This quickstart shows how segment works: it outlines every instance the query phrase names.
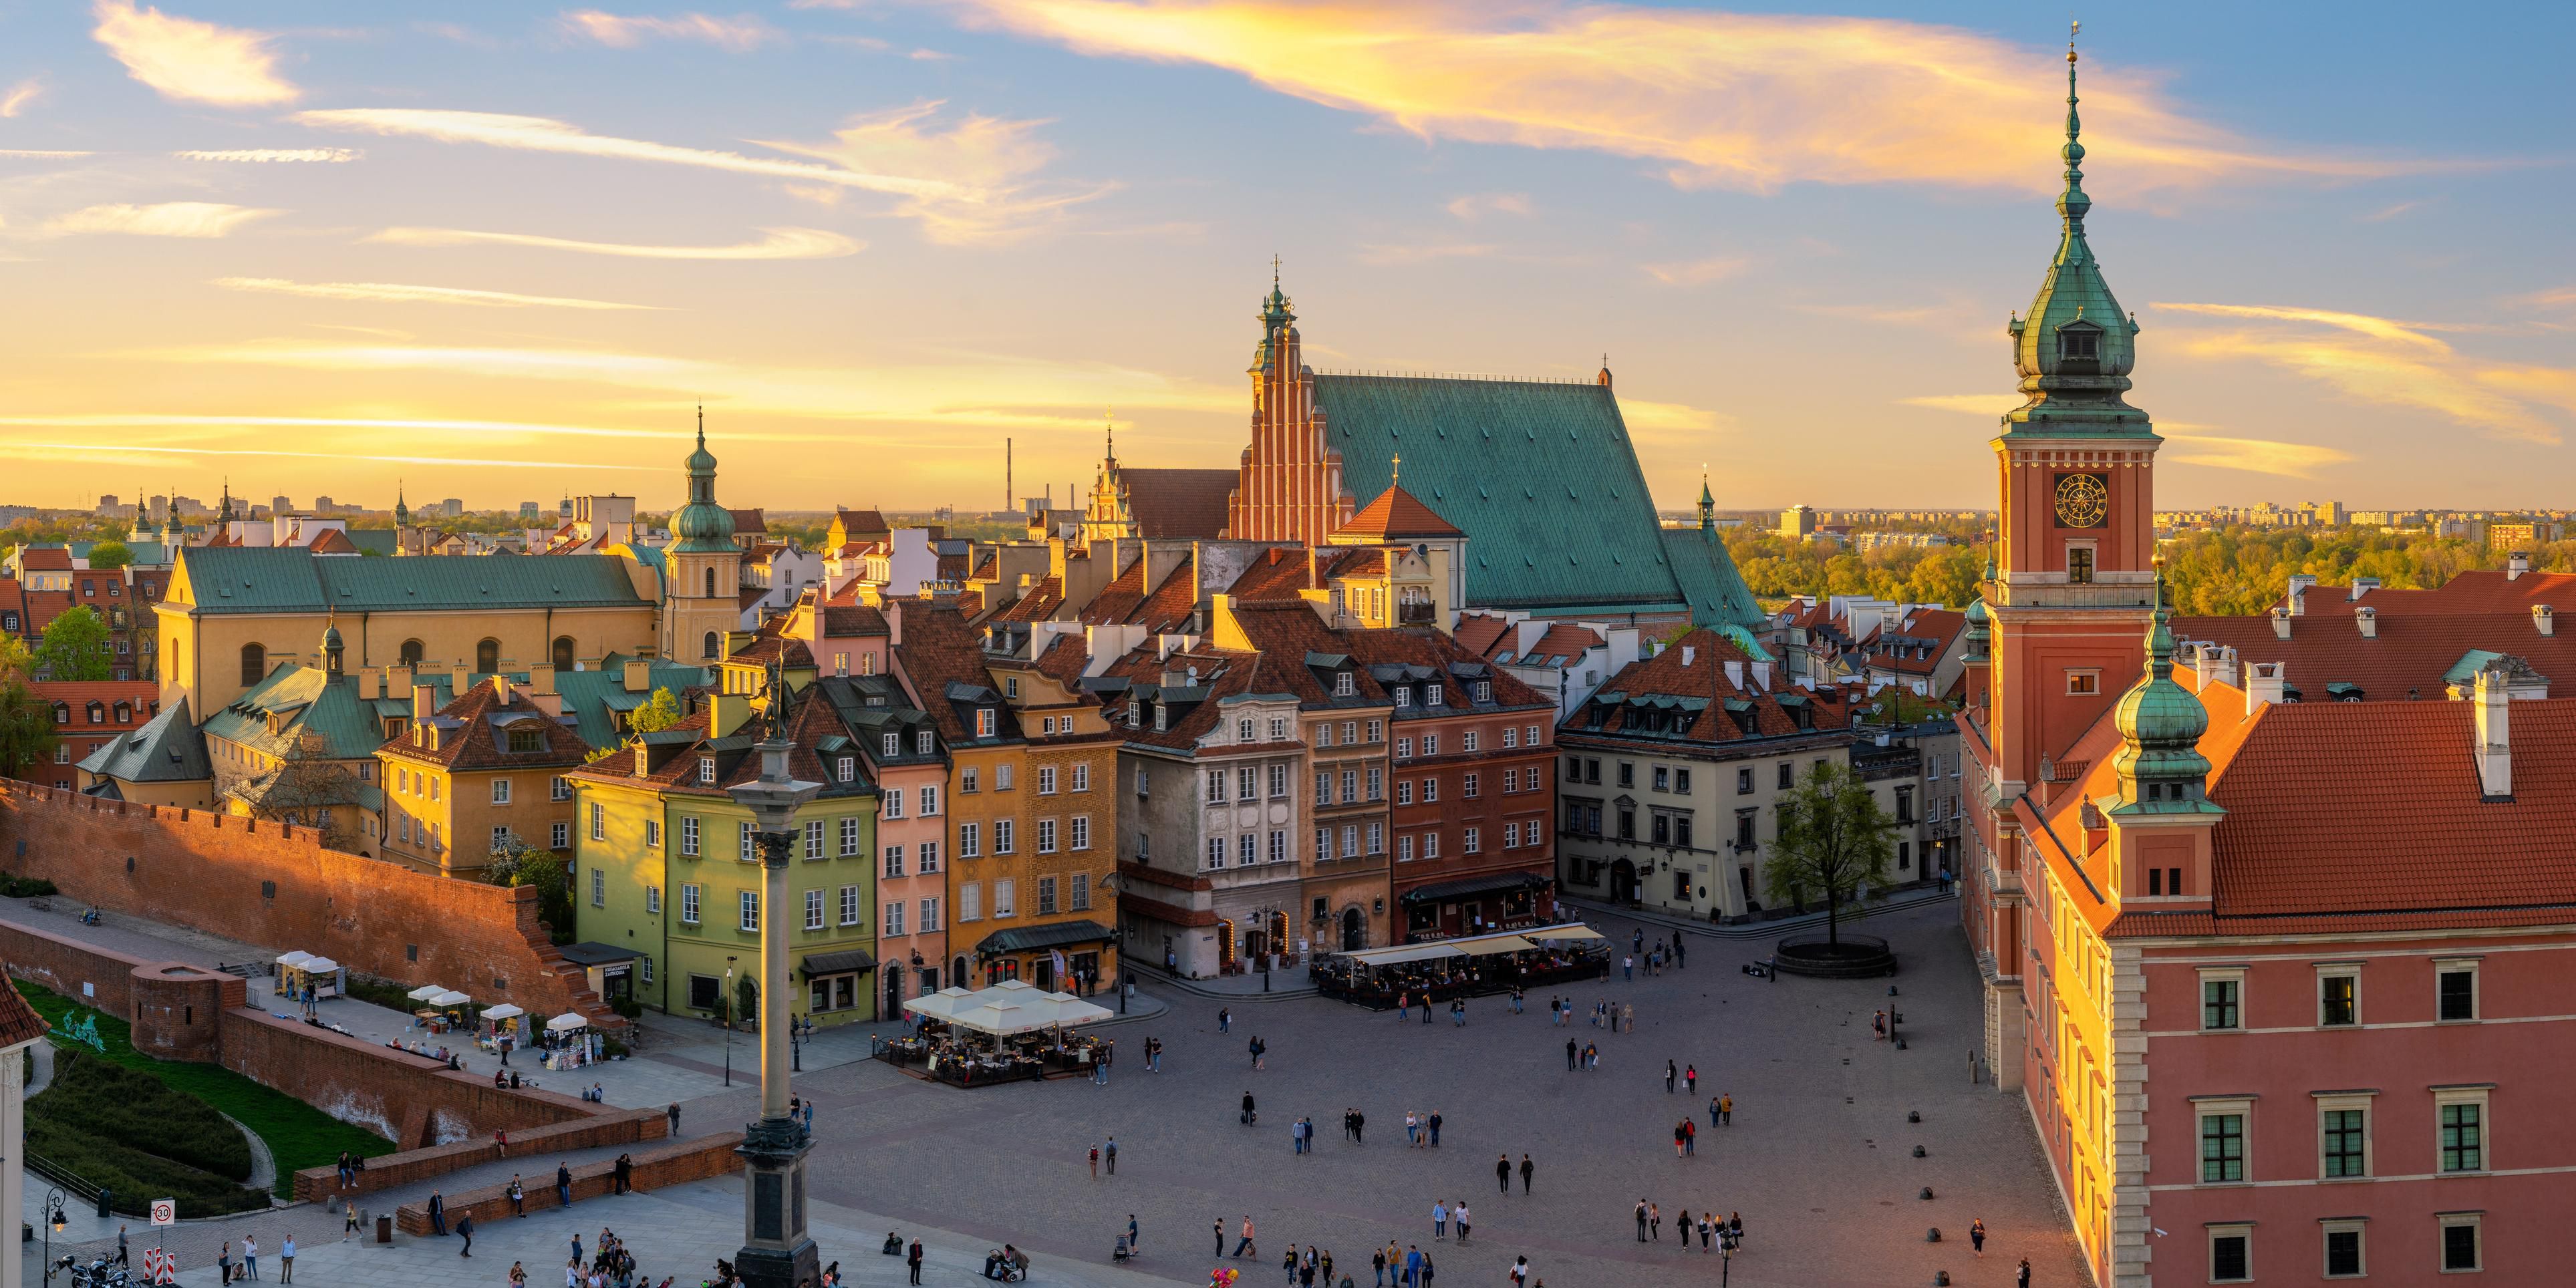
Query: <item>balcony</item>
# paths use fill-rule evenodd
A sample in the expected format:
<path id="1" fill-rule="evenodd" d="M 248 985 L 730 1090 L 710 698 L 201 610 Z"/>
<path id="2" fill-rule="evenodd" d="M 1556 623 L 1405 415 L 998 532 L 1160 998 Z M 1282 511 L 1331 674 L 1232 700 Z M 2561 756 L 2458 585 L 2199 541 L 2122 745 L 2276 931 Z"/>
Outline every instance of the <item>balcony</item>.
<path id="1" fill-rule="evenodd" d="M 1398 626 L 1431 626 L 1437 624 L 1438 618 L 1436 604 L 1426 601 L 1405 601 L 1396 606 L 1395 620 Z"/>

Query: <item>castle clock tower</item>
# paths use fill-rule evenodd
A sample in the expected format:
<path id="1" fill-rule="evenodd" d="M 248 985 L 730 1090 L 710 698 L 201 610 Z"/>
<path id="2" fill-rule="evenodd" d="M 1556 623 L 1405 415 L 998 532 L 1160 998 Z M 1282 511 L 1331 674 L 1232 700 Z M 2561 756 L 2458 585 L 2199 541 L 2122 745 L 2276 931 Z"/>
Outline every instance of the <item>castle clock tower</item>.
<path id="1" fill-rule="evenodd" d="M 1999 554 L 1982 589 L 1988 620 L 1987 700 L 1969 715 L 1981 785 L 1975 852 L 1964 866 L 1962 916 L 1987 983 L 1987 1052 L 1999 1089 L 2017 1088 L 2026 1044 L 2020 975 L 2024 936 L 2021 834 L 2014 803 L 2024 795 L 2044 800 L 2059 757 L 2125 693 L 2140 674 L 2157 592 L 2153 519 L 2153 467 L 2160 440 L 2145 412 L 2126 403 L 2139 328 L 2113 297 L 2087 241 L 2075 52 L 2070 42 L 2060 244 L 2030 310 L 2007 326 L 2025 404 L 2005 415 L 1993 449 L 1999 490 Z"/>

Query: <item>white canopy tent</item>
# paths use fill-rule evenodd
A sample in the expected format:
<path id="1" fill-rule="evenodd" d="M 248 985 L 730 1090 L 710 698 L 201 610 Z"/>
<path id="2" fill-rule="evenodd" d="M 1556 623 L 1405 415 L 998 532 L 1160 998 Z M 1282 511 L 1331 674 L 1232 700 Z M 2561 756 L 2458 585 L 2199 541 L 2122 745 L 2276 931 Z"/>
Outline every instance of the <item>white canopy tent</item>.
<path id="1" fill-rule="evenodd" d="M 1600 940 L 1606 937 L 1581 923 L 1568 923 L 1563 925 L 1523 930 L 1514 933 L 1531 940 Z"/>
<path id="2" fill-rule="evenodd" d="M 1045 995 L 1041 1001 L 1050 1009 L 1049 1018 L 1052 1025 L 1070 1027 L 1099 1022 L 1114 1017 L 1114 1012 L 1064 992 L 1054 992 Z"/>
<path id="3" fill-rule="evenodd" d="M 1026 1008 L 1005 1000 L 993 1000 L 961 1011 L 951 1016 L 949 1022 L 954 1026 L 999 1036 L 1008 1036 L 1050 1027 L 1050 1021 Z"/>
<path id="4" fill-rule="evenodd" d="M 299 968 L 307 973 L 316 976 L 326 976 L 335 974 L 341 967 L 335 961 L 326 957 L 312 956 Z"/>
<path id="5" fill-rule="evenodd" d="M 546 1028 L 550 1031 L 559 1033 L 576 1031 L 589 1027 L 590 1022 L 579 1013 L 567 1012 L 554 1017 L 547 1022 Z"/>
<path id="6" fill-rule="evenodd" d="M 429 1005 L 442 1008 L 462 1007 L 471 1003 L 470 997 L 461 992 L 451 990 L 443 992 L 428 999 Z"/>
<path id="7" fill-rule="evenodd" d="M 298 950 L 288 952 L 275 958 L 275 963 L 282 968 L 299 969 L 314 958 L 312 954 Z"/>
<path id="8" fill-rule="evenodd" d="M 526 1015 L 524 1009 L 510 1003 L 504 1003 L 486 1009 L 482 1013 L 483 1019 L 496 1021 L 516 1018 Z"/>
<path id="9" fill-rule="evenodd" d="M 1388 965 L 1466 955 L 1454 942 L 1437 942 L 1358 951 L 1347 955 L 1354 961 L 1368 965 Z"/>
<path id="10" fill-rule="evenodd" d="M 436 996 L 451 991 L 444 986 L 432 984 L 413 989 L 406 996 L 411 1000 L 426 1003 Z"/>

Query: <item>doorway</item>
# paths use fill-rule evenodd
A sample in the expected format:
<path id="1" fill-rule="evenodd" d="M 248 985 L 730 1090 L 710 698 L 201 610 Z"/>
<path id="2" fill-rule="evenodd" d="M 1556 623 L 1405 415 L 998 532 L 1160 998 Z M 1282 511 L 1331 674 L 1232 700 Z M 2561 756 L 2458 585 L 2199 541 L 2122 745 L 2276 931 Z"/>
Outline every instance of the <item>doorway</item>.
<path id="1" fill-rule="evenodd" d="M 1341 937 L 1341 949 L 1345 952 L 1357 951 L 1365 947 L 1365 923 L 1360 908 L 1353 906 L 1345 910 L 1342 916 Z"/>
<path id="2" fill-rule="evenodd" d="M 887 970 L 884 981 L 884 1006 L 879 1019 L 890 1020 L 902 1018 L 903 1014 L 905 972 L 899 967 Z"/>
<path id="3" fill-rule="evenodd" d="M 1623 858 L 1614 862 L 1611 867 L 1610 896 L 1614 903 L 1626 903 L 1635 901 L 1638 888 L 1638 873 L 1632 861 Z"/>

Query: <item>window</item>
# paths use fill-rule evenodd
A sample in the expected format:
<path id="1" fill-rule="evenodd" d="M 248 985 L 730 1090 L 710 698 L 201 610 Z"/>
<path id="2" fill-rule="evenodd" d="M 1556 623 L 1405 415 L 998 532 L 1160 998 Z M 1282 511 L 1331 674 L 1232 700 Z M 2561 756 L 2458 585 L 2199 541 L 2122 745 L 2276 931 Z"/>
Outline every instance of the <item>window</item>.
<path id="1" fill-rule="evenodd" d="M 974 823 L 960 824 L 958 835 L 960 857 L 973 858 L 982 856 L 980 824 Z"/>
<path id="2" fill-rule="evenodd" d="M 1075 873 L 1070 878 L 1070 909 L 1077 911 L 1087 910 L 1091 907 L 1090 898 L 1090 875 L 1086 873 Z"/>
<path id="3" fill-rule="evenodd" d="M 1358 827 L 1354 825 L 1345 825 L 1341 830 L 1340 856 L 1346 859 L 1355 857 L 1360 853 L 1358 837 Z"/>
<path id="4" fill-rule="evenodd" d="M 962 793 L 975 793 L 980 791 L 979 766 L 967 766 L 960 769 L 959 788 Z"/>
<path id="5" fill-rule="evenodd" d="M 1655 766 L 1652 772 L 1652 786 L 1655 791 L 1666 791 L 1670 789 L 1670 772 L 1668 767 L 1662 766 Z"/>
<path id="6" fill-rule="evenodd" d="M 2484 1154 L 2484 1122 L 2488 1101 L 2488 1088 L 2438 1088 L 2435 1093 L 2437 1111 L 2440 1170 L 2444 1172 L 2473 1172 L 2487 1170 Z"/>
<path id="7" fill-rule="evenodd" d="M 2329 1179 L 2369 1176 L 2368 1153 L 2368 1111 L 2366 1099 L 2336 1097 L 2320 1099 L 2320 1124 L 2320 1175 Z"/>
<path id="8" fill-rule="evenodd" d="M 1000 791 L 1012 790 L 1014 783 L 1014 765 L 1006 762 L 995 766 L 995 790 Z"/>
<path id="9" fill-rule="evenodd" d="M 604 813 L 604 804 L 594 801 L 589 808 L 589 839 L 593 841 L 604 841 L 605 836 Z"/>
<path id="10" fill-rule="evenodd" d="M 1383 823 L 1372 822 L 1367 825 L 1367 854 L 1376 855 L 1385 853 L 1383 838 Z"/>
<path id="11" fill-rule="evenodd" d="M 1051 795 L 1056 793 L 1057 774 L 1055 766 L 1049 765 L 1038 768 L 1038 785 L 1037 790 L 1040 795 Z"/>
<path id="12" fill-rule="evenodd" d="M 594 907 L 605 907 L 605 874 L 604 869 L 596 867 L 591 869 L 590 900 Z"/>
<path id="13" fill-rule="evenodd" d="M 1236 742 L 1241 743 L 1250 743 L 1256 741 L 1255 732 L 1256 724 L 1252 718 L 1243 718 L 1238 720 Z"/>
<path id="14" fill-rule="evenodd" d="M 846 926 L 858 924 L 861 913 L 861 887 L 857 885 L 842 885 L 839 891 L 839 925 Z"/>
<path id="15" fill-rule="evenodd" d="M 917 872 L 924 875 L 935 874 L 939 869 L 939 843 L 935 841 L 923 841 L 916 846 Z"/>
<path id="16" fill-rule="evenodd" d="M 266 676 L 266 656 L 264 647 L 256 643 L 244 644 L 240 650 L 240 673 L 241 683 L 246 686 L 259 684 Z"/>
<path id="17" fill-rule="evenodd" d="M 1409 862 L 1413 860 L 1415 843 L 1414 838 L 1409 835 L 1397 838 L 1397 858 L 1399 862 Z"/>
<path id="18" fill-rule="evenodd" d="M 1476 799 L 1479 794 L 1479 774 L 1470 770 L 1462 775 L 1462 797 L 1466 799 Z"/>
<path id="19" fill-rule="evenodd" d="M 2346 965 L 2320 968 L 2318 976 L 2319 1002 L 2318 1025 L 2328 1027 L 2354 1026 L 2358 1023 L 2357 996 L 2359 967 Z"/>
<path id="20" fill-rule="evenodd" d="M 855 816 L 841 818 L 839 823 L 838 854 L 844 857 L 851 856 L 859 853 L 860 843 L 860 819 Z"/>
<path id="21" fill-rule="evenodd" d="M 1349 697 L 1354 695 L 1355 689 L 1353 674 L 1348 671 L 1335 672 L 1333 693 L 1335 697 Z"/>
<path id="22" fill-rule="evenodd" d="M 1427 733 L 1422 736 L 1422 751 L 1425 756 L 1434 756 L 1439 754 L 1439 735 L 1435 733 Z"/>
<path id="23" fill-rule="evenodd" d="M 573 795 L 572 786 L 568 778 L 558 775 L 551 779 L 549 789 L 550 800 L 558 802 L 572 799 Z"/>
<path id="24" fill-rule="evenodd" d="M 1506 727 L 1501 730 L 1502 746 L 1506 749 L 1515 748 L 1518 744 L 1518 731 L 1511 727 Z"/>
<path id="25" fill-rule="evenodd" d="M 1011 879 L 997 880 L 994 884 L 993 917 L 1007 917 L 1015 915 L 1014 900 L 1015 884 Z"/>
<path id="26" fill-rule="evenodd" d="M 2437 1000 L 2437 1020 L 2451 1022 L 2474 1020 L 2478 1018 L 2477 964 L 2472 961 L 2436 962 Z"/>
<path id="27" fill-rule="evenodd" d="M 1535 747 L 1541 745 L 1541 726 L 1533 724 L 1525 727 L 1523 734 L 1523 741 L 1526 746 Z"/>
<path id="28" fill-rule="evenodd" d="M 837 757 L 837 780 L 843 783 L 852 782 L 855 778 L 856 758 L 851 756 Z"/>
<path id="29" fill-rule="evenodd" d="M 491 674 L 499 671 L 499 642 L 495 639 L 487 637 L 477 642 L 476 648 L 476 669 L 479 674 Z"/>
<path id="30" fill-rule="evenodd" d="M 1341 785 L 1340 800 L 1342 804 L 1353 804 L 1359 799 L 1357 786 L 1358 778 L 1356 771 L 1346 769 L 1341 772 L 1340 779 Z"/>
<path id="31" fill-rule="evenodd" d="M 1433 706 L 1444 706 L 1444 685 L 1437 683 L 1427 685 L 1426 705 Z"/>
<path id="32" fill-rule="evenodd" d="M 1069 790 L 1076 793 L 1088 792 L 1090 788 L 1089 767 L 1087 763 L 1078 763 L 1071 766 Z"/>
<path id="33" fill-rule="evenodd" d="M 925 756 L 932 754 L 934 750 L 934 735 L 933 731 L 925 729 L 917 731 L 915 740 L 916 744 L 915 754 Z"/>
<path id="34" fill-rule="evenodd" d="M 1399 737 L 1396 741 L 1395 756 L 1400 759 L 1410 758 L 1413 754 L 1413 739 L 1409 737 Z"/>
<path id="35" fill-rule="evenodd" d="M 898 878 L 905 875 L 906 846 L 899 844 L 885 846 L 882 853 L 883 867 L 883 875 L 890 878 Z"/>
<path id="36" fill-rule="evenodd" d="M 885 819 L 899 819 L 904 817 L 903 798 L 899 788 L 885 793 L 881 809 L 881 817 Z"/>
<path id="37" fill-rule="evenodd" d="M 1332 802 L 1332 774 L 1328 771 L 1319 771 L 1314 776 L 1314 804 L 1319 807 L 1329 806 Z"/>
<path id="38" fill-rule="evenodd" d="M 959 921 L 974 921 L 981 919 L 981 883 L 968 883 L 960 887 Z"/>
<path id="39" fill-rule="evenodd" d="M 759 928 L 759 892 L 752 890 L 743 890 L 738 893 L 738 928 L 745 932 L 757 932 Z"/>
<path id="40" fill-rule="evenodd" d="M 997 855 L 1007 855 L 1015 852 L 1015 819 L 995 819 L 993 823 L 993 853 Z"/>
<path id="41" fill-rule="evenodd" d="M 570 824 L 561 820 L 555 820 L 550 825 L 549 842 L 550 848 L 559 851 L 565 850 L 570 845 Z"/>
<path id="42" fill-rule="evenodd" d="M 713 784 L 716 780 L 716 765 L 714 759 L 710 757 L 701 757 L 698 764 L 698 782 L 703 785 Z"/>
<path id="43" fill-rule="evenodd" d="M 1057 912 L 1057 878 L 1053 876 L 1041 876 L 1037 881 L 1038 915 L 1051 915 Z"/>
<path id="44" fill-rule="evenodd" d="M 2100 672 L 2095 670 L 2066 671 L 2066 693 L 2071 696 L 2097 695 L 2100 691 Z"/>
<path id="45" fill-rule="evenodd" d="M 660 886 L 648 885 L 644 889 L 646 911 L 648 915 L 659 915 L 662 910 Z"/>
<path id="46" fill-rule="evenodd" d="M 1246 833 L 1238 837 L 1238 865 L 1249 866 L 1257 862 L 1258 856 L 1258 840 L 1254 834 Z"/>
<path id="47" fill-rule="evenodd" d="M 1015 700 L 1020 697 L 1020 686 L 1018 676 L 1009 676 L 1004 679 L 1005 698 Z"/>
<path id="48" fill-rule="evenodd" d="M 2066 550 L 2068 583 L 2080 585 L 2093 583 L 2095 551 L 2088 546 L 2071 546 Z"/>
<path id="49" fill-rule="evenodd" d="M 1514 848 L 1520 845 L 1522 833 L 1520 825 L 1516 823 L 1506 823 L 1504 835 L 1505 848 Z M 1531 842 L 1536 844 L 1537 824 L 1533 823 L 1529 829 Z M 1468 839 L 1471 843 L 1468 852 L 1474 852 L 1474 829 L 1470 828 Z"/>
<path id="50" fill-rule="evenodd" d="M 1272 830 L 1268 835 L 1268 861 L 1274 863 L 1287 861 L 1287 833 L 1283 830 Z"/>
<path id="51" fill-rule="evenodd" d="M 1784 761 L 1776 765 L 1776 788 L 1780 790 L 1787 790 L 1794 787 L 1794 765 Z"/>
<path id="52" fill-rule="evenodd" d="M 975 713 L 974 735 L 978 738 L 990 738 L 994 736 L 995 726 L 995 713 L 993 708 L 978 708 Z"/>
<path id="53" fill-rule="evenodd" d="M 722 1006 L 722 981 L 717 977 L 693 974 L 689 978 L 689 1004 L 692 1009 L 704 1011 L 714 1011 Z"/>
<path id="54" fill-rule="evenodd" d="M 889 937 L 898 937 L 906 934 L 905 919 L 907 904 L 900 900 L 889 899 L 884 903 L 882 912 L 883 922 L 883 934 Z"/>
<path id="55" fill-rule="evenodd" d="M 1366 768 L 1366 800 L 1373 802 L 1384 798 L 1382 771 L 1379 766 L 1372 765 Z"/>
<path id="56" fill-rule="evenodd" d="M 1413 780 L 1398 780 L 1395 786 L 1395 804 L 1399 806 L 1409 806 L 1413 804 Z"/>
<path id="57" fill-rule="evenodd" d="M 2326 1277 L 2360 1277 L 2365 1274 L 2364 1225 L 2361 1221 L 2329 1221 L 2323 1225 L 2324 1253 L 2324 1273 Z"/>
<path id="58" fill-rule="evenodd" d="M 700 920 L 700 886 L 694 883 L 686 883 L 681 888 L 680 920 L 683 924 L 696 925 Z"/>
<path id="59" fill-rule="evenodd" d="M 2209 1226 L 2209 1280 L 2213 1283 L 2247 1282 L 2252 1279 L 2250 1260 L 2251 1227 L 2247 1225 Z"/>
<path id="60" fill-rule="evenodd" d="M 1754 790 L 1753 771 L 1749 766 L 1738 770 L 1737 794 L 1751 794 Z"/>
<path id="61" fill-rule="evenodd" d="M 1040 854 L 1051 854 L 1057 852 L 1057 820 L 1050 818 L 1037 820 L 1036 829 L 1036 852 Z"/>
<path id="62" fill-rule="evenodd" d="M 939 900 L 935 897 L 918 900 L 916 924 L 919 933 L 930 933 L 939 929 Z"/>
<path id="63" fill-rule="evenodd" d="M 816 819 L 807 822 L 804 829 L 804 858 L 808 860 L 818 860 L 825 857 L 825 846 L 826 824 L 824 820 Z"/>
<path id="64" fill-rule="evenodd" d="M 899 746 L 899 733 L 893 732 L 888 732 L 882 735 L 881 744 L 881 756 L 888 758 L 893 758 L 900 755 Z"/>
<path id="65" fill-rule="evenodd" d="M 2070 328 L 2059 330 L 2058 335 L 2062 358 L 2089 360 L 2098 359 L 2100 333 L 2088 327 L 2081 329 Z"/>
<path id="66" fill-rule="evenodd" d="M 1426 778 L 1421 781 L 1421 799 L 1426 804 L 1436 802 L 1438 798 L 1439 779 L 1435 778 Z"/>
<path id="67" fill-rule="evenodd" d="M 920 787 L 918 794 L 918 814 L 922 817 L 934 817 L 940 813 L 940 788 L 934 784 Z"/>
<path id="68" fill-rule="evenodd" d="M 1399 709 L 1405 709 L 1411 707 L 1411 685 L 1395 687 L 1392 691 L 1393 705 Z"/>
<path id="69" fill-rule="evenodd" d="M 1480 852 L 1480 831 L 1475 825 L 1463 828 L 1461 849 L 1463 853 L 1472 855 Z M 1515 831 L 1517 825 L 1511 825 Z"/>
<path id="70" fill-rule="evenodd" d="M 1287 766 L 1283 763 L 1274 763 L 1268 767 L 1267 779 L 1268 795 L 1272 799 L 1284 798 L 1287 794 Z"/>
<path id="71" fill-rule="evenodd" d="M 1287 723 L 1284 717 L 1273 716 L 1268 720 L 1268 736 L 1270 740 L 1284 740 L 1287 736 Z"/>
<path id="72" fill-rule="evenodd" d="M 2211 1031 L 2236 1030 L 2241 1027 L 2241 997 L 2244 973 L 2240 970 L 2224 971 L 2205 971 L 2201 972 L 2202 1029 Z"/>
<path id="73" fill-rule="evenodd" d="M 2479 1271 L 2483 1269 L 2482 1252 L 2482 1216 L 2477 1213 L 2446 1213 L 2437 1215 L 2441 1236 L 2440 1270 L 2447 1273 Z"/>
<path id="74" fill-rule="evenodd" d="M 1314 859 L 1318 862 L 1327 862 L 1333 858 L 1332 842 L 1332 832 L 1330 828 L 1319 827 L 1314 830 Z"/>
<path id="75" fill-rule="evenodd" d="M 1090 820 L 1088 816 L 1073 816 L 1069 822 L 1069 849 L 1076 851 L 1086 851 L 1091 848 Z"/>
<path id="76" fill-rule="evenodd" d="M 754 830 L 750 821 L 742 821 L 737 823 L 738 831 L 738 856 L 741 861 L 748 862 L 756 861 L 755 838 Z"/>
<path id="77" fill-rule="evenodd" d="M 1226 801 L 1225 774 L 1222 769 L 1210 769 L 1206 776 L 1206 802 L 1212 804 L 1221 804 Z"/>
<path id="78" fill-rule="evenodd" d="M 693 816 L 684 816 L 681 820 L 681 851 L 684 856 L 695 857 L 700 853 L 699 839 L 700 827 L 698 818 Z"/>
<path id="79" fill-rule="evenodd" d="M 1479 735 L 1477 731 L 1470 730 L 1462 733 L 1462 752 L 1475 753 L 1479 748 Z"/>
<path id="80" fill-rule="evenodd" d="M 825 928 L 825 895 L 821 889 L 812 889 L 804 892 L 804 929 L 808 931 L 819 931 Z"/>
<path id="81" fill-rule="evenodd" d="M 2202 1104 L 2199 1114 L 2200 1155 L 2200 1179 L 2202 1183 L 2234 1183 L 2245 1181 L 2245 1124 L 2250 1102 L 2232 1101 Z"/>
<path id="82" fill-rule="evenodd" d="M 1210 869 L 1220 868 L 1224 866 L 1225 858 L 1225 840 L 1221 837 L 1209 837 L 1206 844 L 1205 866 Z"/>
<path id="83" fill-rule="evenodd" d="M 1382 720 L 1370 720 L 1366 722 L 1367 740 L 1368 744 L 1378 744 L 1384 741 L 1384 726 Z M 1345 728 L 1345 742 L 1349 741 L 1348 733 L 1349 727 L 1346 723 Z"/>

